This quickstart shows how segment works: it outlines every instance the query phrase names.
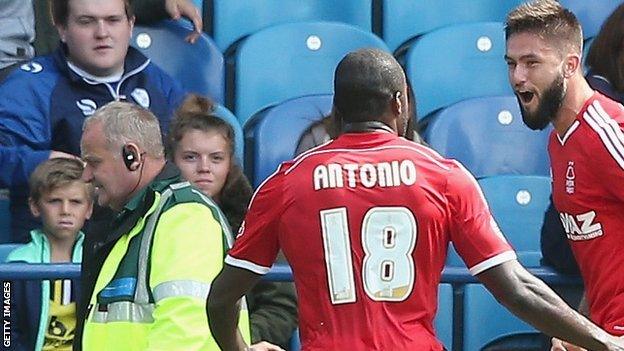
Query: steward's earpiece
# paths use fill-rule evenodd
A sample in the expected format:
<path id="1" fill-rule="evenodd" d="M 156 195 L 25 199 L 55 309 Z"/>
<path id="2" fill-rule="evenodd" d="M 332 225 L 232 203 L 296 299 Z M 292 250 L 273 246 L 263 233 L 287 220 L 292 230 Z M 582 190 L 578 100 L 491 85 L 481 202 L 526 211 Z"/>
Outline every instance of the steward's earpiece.
<path id="1" fill-rule="evenodd" d="M 138 159 L 138 155 L 136 153 L 130 146 L 126 144 L 122 148 L 122 155 L 124 163 L 126 167 L 129 171 L 135 171 L 139 168 L 140 163 Z"/>

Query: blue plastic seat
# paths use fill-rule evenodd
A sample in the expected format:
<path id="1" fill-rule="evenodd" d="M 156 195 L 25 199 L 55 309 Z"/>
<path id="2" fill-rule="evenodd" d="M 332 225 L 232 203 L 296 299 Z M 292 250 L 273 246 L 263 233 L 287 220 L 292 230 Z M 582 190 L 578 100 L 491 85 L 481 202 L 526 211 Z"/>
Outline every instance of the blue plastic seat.
<path id="1" fill-rule="evenodd" d="M 482 189 L 491 211 L 500 228 L 509 242 L 516 251 L 519 260 L 525 267 L 541 267 L 540 261 L 542 257 L 540 245 L 540 235 L 545 213 L 550 203 L 551 185 L 551 177 L 537 176 L 522 176 L 504 175 L 483 178 L 478 181 Z"/>
<path id="2" fill-rule="evenodd" d="M 454 322 L 453 313 L 453 288 L 451 284 L 445 283 L 441 283 L 438 287 L 438 308 L 436 316 L 434 320 L 434 327 L 436 331 L 436 335 L 442 342 L 447 350 L 452 350 L 453 334 L 453 320 Z"/>
<path id="3" fill-rule="evenodd" d="M 382 0 L 382 37 L 393 52 L 410 39 L 442 27 L 456 24 L 474 22 L 503 22 L 508 12 L 523 1 L 521 0 L 438 0 L 434 1 L 428 0 Z"/>
<path id="4" fill-rule="evenodd" d="M 0 263 L 6 262 L 6 260 L 9 254 L 15 249 L 23 245 L 24 244 L 0 244 Z"/>
<path id="5" fill-rule="evenodd" d="M 221 104 L 224 104 L 224 82 L 225 72 L 223 55 L 210 38 L 206 35 L 201 35 L 195 44 L 188 43 L 183 40 L 191 31 L 187 23 L 168 20 L 149 26 L 135 26 L 131 45 L 138 49 L 182 85 L 185 90 L 204 95 Z"/>
<path id="6" fill-rule="evenodd" d="M 301 345 L 299 332 L 299 328 L 297 328 L 293 333 L 290 340 L 289 345 L 289 350 L 292 351 L 300 351 L 301 349 Z"/>
<path id="7" fill-rule="evenodd" d="M 240 46 L 235 57 L 234 112 L 243 124 L 253 114 L 261 109 L 294 97 L 313 94 L 333 94 L 333 75 L 338 62 L 349 52 L 365 47 L 373 47 L 388 51 L 383 41 L 373 34 L 352 26 L 340 23 L 319 22 L 284 24 L 271 27 L 258 32 L 248 37 Z"/>
<path id="8" fill-rule="evenodd" d="M 576 0 L 559 0 L 562 6 L 572 11 L 577 17 L 582 26 L 584 39 L 588 39 L 597 35 L 603 23 L 609 16 L 623 1 L 619 0 L 604 0 L 598 1 Z"/>
<path id="9" fill-rule="evenodd" d="M 235 137 L 235 155 L 238 162 L 241 167 L 245 166 L 244 165 L 244 133 L 239 121 L 228 109 L 221 105 L 216 105 L 214 114 L 229 123 L 232 127 L 234 131 Z"/>
<path id="10" fill-rule="evenodd" d="M 0 189 L 0 244 L 7 243 L 11 241 L 11 233 L 10 235 L 11 227 L 11 216 L 9 207 L 10 203 L 9 197 L 9 193 L 8 189 Z"/>
<path id="11" fill-rule="evenodd" d="M 301 136 L 311 124 L 329 114 L 331 110 L 333 95 L 317 95 L 305 96 L 289 100 L 261 111 L 252 117 L 245 126 L 245 171 L 255 189 L 265 179 L 275 171 L 280 163 L 292 159 L 295 155 L 296 147 Z"/>
<path id="12" fill-rule="evenodd" d="M 459 161 L 478 178 L 486 176 L 502 174 L 516 174 L 549 176 L 550 172 L 547 150 L 548 139 L 552 126 L 542 131 L 533 131 L 524 125 L 519 107 L 515 96 L 498 96 L 471 99 L 463 101 L 443 109 L 431 117 L 424 134 L 425 140 L 442 155 Z"/>
<path id="13" fill-rule="evenodd" d="M 464 291 L 463 337 L 464 346 L 463 350 L 477 351 L 481 350 L 487 345 L 493 342 L 515 334 L 538 333 L 534 328 L 519 319 L 497 302 L 484 286 L 479 284 L 466 284 Z"/>
<path id="14" fill-rule="evenodd" d="M 372 0 L 352 0 L 344 1 L 322 0 L 300 0 L 294 1 L 272 0 L 212 0 L 212 14 L 209 18 L 212 22 L 212 26 L 206 25 L 207 29 L 223 53 L 238 40 L 248 35 L 270 26 L 284 23 L 314 21 L 320 21 L 341 22 L 353 25 L 367 31 L 371 31 L 372 19 Z"/>
<path id="15" fill-rule="evenodd" d="M 491 211 L 501 230 L 516 252 L 519 261 L 526 267 L 541 267 L 541 256 L 540 239 L 544 216 L 550 202 L 551 182 L 549 177 L 537 176 L 504 176 L 483 177 L 479 182 Z M 450 245 L 445 265 L 463 267 L 465 264 L 452 245 Z"/>
<path id="16" fill-rule="evenodd" d="M 417 101 L 417 110 L 419 119 L 436 110 L 468 98 L 498 95 L 509 95 L 513 93 L 508 80 L 508 71 L 506 63 L 503 58 L 505 53 L 505 42 L 503 24 L 498 22 L 482 22 L 449 26 L 427 33 L 414 42 L 406 54 L 406 73 L 412 85 Z"/>

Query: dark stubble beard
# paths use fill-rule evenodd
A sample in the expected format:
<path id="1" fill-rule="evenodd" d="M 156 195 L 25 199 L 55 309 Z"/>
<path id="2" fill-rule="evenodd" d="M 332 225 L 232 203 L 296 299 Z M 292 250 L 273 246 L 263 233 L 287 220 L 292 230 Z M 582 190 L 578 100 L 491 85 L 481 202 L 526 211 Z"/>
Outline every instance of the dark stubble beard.
<path id="1" fill-rule="evenodd" d="M 562 74 L 559 74 L 555 79 L 548 89 L 544 93 L 541 98 L 536 111 L 532 113 L 526 110 L 522 104 L 520 99 L 517 94 L 516 94 L 521 110 L 523 121 L 531 130 L 542 130 L 547 127 L 549 123 L 553 121 L 562 105 L 566 92 L 564 85 L 564 78 Z"/>

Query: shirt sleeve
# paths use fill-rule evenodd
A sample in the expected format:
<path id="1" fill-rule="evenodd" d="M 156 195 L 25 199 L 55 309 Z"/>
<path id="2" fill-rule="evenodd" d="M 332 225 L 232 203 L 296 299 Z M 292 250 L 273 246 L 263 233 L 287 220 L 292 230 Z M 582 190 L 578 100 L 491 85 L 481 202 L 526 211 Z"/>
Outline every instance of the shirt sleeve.
<path id="1" fill-rule="evenodd" d="M 456 162 L 456 167 L 452 169 L 447 186 L 447 195 L 449 200 L 451 229 L 451 239 L 457 251 L 466 264 L 472 275 L 476 275 L 490 268 L 510 260 L 516 259 L 516 255 L 500 230 L 489 209 L 483 194 L 478 184 L 472 175 Z"/>
<path id="2" fill-rule="evenodd" d="M 225 262 L 232 266 L 249 270 L 257 274 L 266 274 L 274 262 L 279 250 L 279 220 L 284 210 L 283 191 L 282 185 L 284 178 L 282 173 L 277 173 L 271 177 L 260 186 L 252 198 L 246 217 L 241 226 L 233 247 L 226 257 Z"/>
<path id="3" fill-rule="evenodd" d="M 2 167 L 0 174 L 0 187 L 9 187 L 25 185 L 30 175 L 36 166 L 50 156 L 50 123 L 48 115 L 48 108 L 45 104 L 45 100 L 49 98 L 47 89 L 52 90 L 47 80 L 42 78 L 39 83 L 35 82 L 35 78 L 28 75 L 45 73 L 37 73 L 25 72 L 18 68 L 16 72 L 12 73 L 0 86 L 0 163 Z"/>
<path id="4" fill-rule="evenodd" d="M 601 171 L 596 173 L 600 180 L 600 184 L 605 185 L 606 191 L 620 201 L 624 201 L 624 140 L 623 123 L 618 124 L 615 120 L 610 118 L 605 111 L 601 109 L 597 111 L 598 116 L 593 121 L 593 126 L 600 141 L 591 149 L 591 157 L 586 157 L 594 165 L 590 168 Z"/>

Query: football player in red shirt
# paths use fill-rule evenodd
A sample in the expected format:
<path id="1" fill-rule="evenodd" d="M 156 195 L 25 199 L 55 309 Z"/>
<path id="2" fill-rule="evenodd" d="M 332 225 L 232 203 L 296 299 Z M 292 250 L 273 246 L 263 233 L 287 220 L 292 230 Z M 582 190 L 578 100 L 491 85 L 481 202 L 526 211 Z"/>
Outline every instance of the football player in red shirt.
<path id="1" fill-rule="evenodd" d="M 259 188 L 253 197 L 246 219 L 233 248 L 226 257 L 224 269 L 213 283 L 208 301 L 209 322 L 216 340 L 224 350 L 242 350 L 246 347 L 236 332 L 236 302 L 271 266 L 281 247 L 291 265 L 298 294 L 302 348 L 306 350 L 443 350 L 435 336 L 432 323 L 437 307 L 437 288 L 445 260 L 448 244 L 452 241 L 469 268 L 509 309 L 545 332 L 596 349 L 618 349 L 615 339 L 572 310 L 543 283 L 523 269 L 495 222 L 475 179 L 457 162 L 445 159 L 430 149 L 402 138 L 408 121 L 405 74 L 391 54 L 375 49 L 363 49 L 347 55 L 336 68 L 334 107 L 343 124 L 343 134 L 333 141 L 306 152 L 291 161 L 283 163 Z"/>
<path id="2" fill-rule="evenodd" d="M 585 303 L 591 320 L 613 335 L 624 336 L 624 236 L 619 236 L 624 226 L 624 137 L 622 130 L 624 119 L 624 108 L 618 103 L 592 89 L 584 78 L 581 61 L 583 40 L 581 27 L 574 14 L 552 0 L 541 0 L 521 5 L 508 14 L 506 30 L 506 59 L 508 63 L 510 81 L 520 104 L 525 124 L 532 129 L 542 129 L 550 123 L 554 126 L 549 142 L 548 151 L 550 156 L 553 182 L 553 200 L 579 266 L 585 285 Z M 554 350 L 564 350 L 566 346 L 557 340 L 553 340 Z"/>

